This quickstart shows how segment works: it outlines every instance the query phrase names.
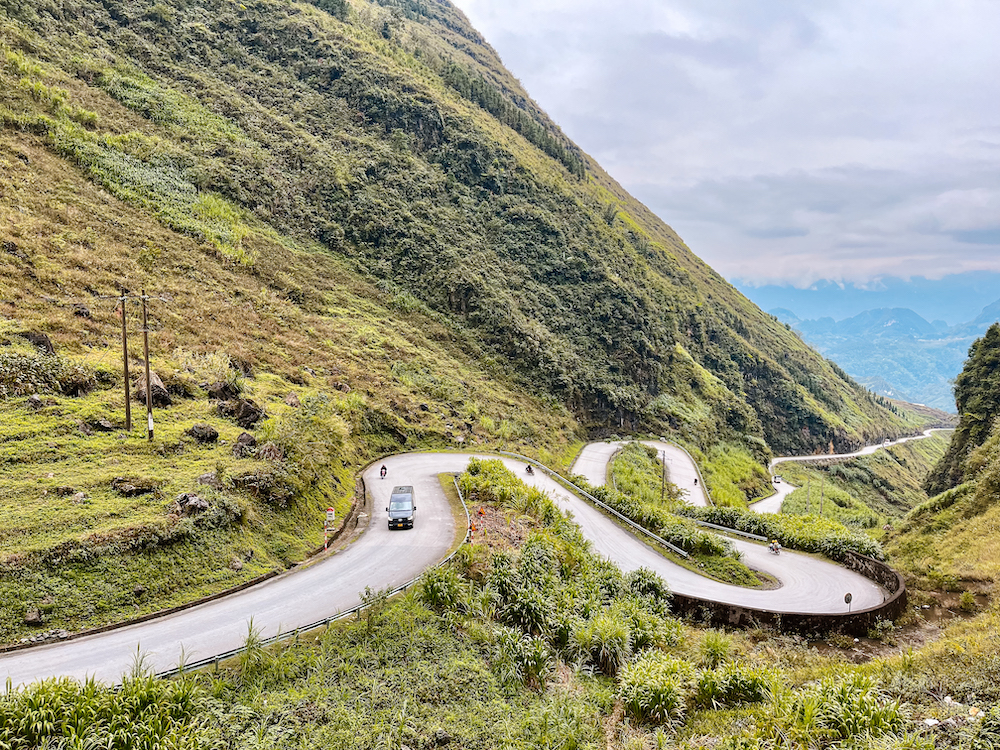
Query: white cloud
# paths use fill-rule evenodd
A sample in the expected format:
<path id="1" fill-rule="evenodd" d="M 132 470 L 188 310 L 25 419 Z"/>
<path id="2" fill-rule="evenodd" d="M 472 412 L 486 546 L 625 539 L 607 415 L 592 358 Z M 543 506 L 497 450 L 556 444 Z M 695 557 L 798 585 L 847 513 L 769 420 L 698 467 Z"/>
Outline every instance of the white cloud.
<path id="1" fill-rule="evenodd" d="M 457 0 L 534 97 L 573 139 L 682 235 L 692 249 L 726 276 L 773 280 L 829 277 L 861 281 L 892 272 L 933 277 L 964 269 L 1000 269 L 1000 213 L 996 202 L 1000 183 L 1000 3 L 978 0 L 950 3 L 892 0 L 746 3 L 739 0 L 621 0 L 617 3 L 558 0 Z"/>

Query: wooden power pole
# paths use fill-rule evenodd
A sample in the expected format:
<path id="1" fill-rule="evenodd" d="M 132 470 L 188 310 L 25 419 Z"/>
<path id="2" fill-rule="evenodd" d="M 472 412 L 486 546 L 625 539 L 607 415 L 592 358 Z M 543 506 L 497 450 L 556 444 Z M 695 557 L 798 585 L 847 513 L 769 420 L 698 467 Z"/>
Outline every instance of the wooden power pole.
<path id="1" fill-rule="evenodd" d="M 150 442 L 153 438 L 153 432 L 152 399 L 149 357 L 148 334 L 147 307 L 147 298 L 144 287 L 141 292 L 142 306 L 142 323 L 144 348 L 145 370 L 146 401 L 147 413 L 147 437 Z"/>
<path id="2" fill-rule="evenodd" d="M 125 415 L 125 427 L 127 432 L 130 432 L 132 428 L 130 394 L 130 385 L 129 362 L 127 338 L 127 326 L 126 322 L 127 312 L 127 296 L 123 286 L 120 290 L 121 294 L 120 299 L 121 306 L 120 310 L 124 377 Z"/>

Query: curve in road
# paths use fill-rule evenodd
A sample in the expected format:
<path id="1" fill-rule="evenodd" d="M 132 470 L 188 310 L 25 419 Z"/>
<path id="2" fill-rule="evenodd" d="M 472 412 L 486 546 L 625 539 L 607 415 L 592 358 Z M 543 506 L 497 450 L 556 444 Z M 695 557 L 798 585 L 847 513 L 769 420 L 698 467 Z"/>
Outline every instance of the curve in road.
<path id="1" fill-rule="evenodd" d="M 456 531 L 450 505 L 440 488 L 439 473 L 463 471 L 473 454 L 443 453 L 412 453 L 387 458 L 388 478 L 379 480 L 377 467 L 371 466 L 363 475 L 375 509 L 383 508 L 394 484 L 414 485 L 417 511 L 413 530 L 389 532 L 382 513 L 374 512 L 368 530 L 340 552 L 235 594 L 150 621 L 68 641 L 0 655 L 0 685 L 8 679 L 16 686 L 51 676 L 93 677 L 110 682 L 121 680 L 140 652 L 154 673 L 174 669 L 182 659 L 189 662 L 227 652 L 243 645 L 251 621 L 263 638 L 309 625 L 355 606 L 366 586 L 376 590 L 396 588 L 442 559 L 453 542 Z M 760 545 L 736 542 L 748 565 L 772 574 L 783 586 L 771 591 L 745 589 L 707 579 L 669 560 L 541 471 L 527 477 L 524 462 L 504 457 L 504 464 L 527 482 L 549 493 L 561 509 L 571 512 L 596 552 L 616 562 L 625 572 L 644 566 L 657 572 L 679 593 L 777 612 L 843 612 L 843 591 L 852 591 L 856 610 L 881 604 L 887 592 L 860 575 L 815 558 L 788 553 L 774 558 Z M 671 451 L 673 477 L 697 473 L 688 455 L 667 444 L 651 441 L 656 448 Z M 606 451 L 596 446 L 579 467 L 587 471 L 586 460 L 601 464 L 592 451 Z M 605 460 L 598 484 L 602 484 L 607 464 Z"/>
<path id="2" fill-rule="evenodd" d="M 775 494 L 758 501 L 749 507 L 759 513 L 780 513 L 785 498 L 798 487 L 781 480 L 775 484 L 773 480 L 775 467 L 782 463 L 789 462 L 814 462 L 830 460 L 843 460 L 870 455 L 881 449 L 890 447 L 912 441 L 928 438 L 936 431 L 947 431 L 942 428 L 930 428 L 919 435 L 911 436 L 864 447 L 858 451 L 841 454 L 819 454 L 807 456 L 797 456 L 779 457 L 772 460 L 769 465 L 769 470 L 772 476 L 772 482 L 775 490 Z"/>
<path id="3" fill-rule="evenodd" d="M 779 582 L 780 588 L 770 590 L 748 589 L 708 579 L 655 553 L 656 558 L 641 553 L 635 543 L 651 549 L 630 534 L 630 543 L 608 529 L 608 519 L 587 503 L 578 500 L 568 507 L 593 543 L 595 551 L 612 559 L 626 571 L 641 567 L 651 568 L 665 578 L 675 593 L 776 613 L 836 613 L 848 611 L 843 594 L 852 592 L 854 610 L 877 606 L 887 599 L 888 591 L 860 574 L 812 556 L 786 551 L 777 556 L 770 553 L 765 545 L 737 539 L 732 541 L 746 565 L 769 575 Z M 587 478 L 591 484 L 604 485 L 607 472 L 607 463 L 626 440 L 586 445 L 571 471 Z M 667 453 L 672 481 L 691 479 L 690 488 L 698 472 L 691 457 L 677 446 L 659 441 L 642 442 Z M 708 505 L 699 481 L 698 504 Z M 591 513 L 601 516 L 604 524 L 588 519 Z"/>

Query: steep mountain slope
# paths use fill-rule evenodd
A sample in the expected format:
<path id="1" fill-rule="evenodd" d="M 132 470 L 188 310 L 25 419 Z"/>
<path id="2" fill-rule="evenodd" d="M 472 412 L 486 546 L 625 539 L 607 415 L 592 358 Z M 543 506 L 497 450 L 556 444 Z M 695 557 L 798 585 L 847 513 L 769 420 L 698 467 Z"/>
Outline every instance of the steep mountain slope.
<path id="1" fill-rule="evenodd" d="M 890 550 L 912 570 L 922 571 L 936 584 L 957 578 L 995 581 L 1000 572 L 1000 562 L 995 541 L 996 531 L 1000 518 L 1000 426 L 997 416 L 1000 412 L 1000 324 L 993 324 L 982 338 L 974 343 L 963 371 L 956 380 L 955 391 L 960 420 L 945 454 L 925 479 L 925 488 L 933 497 L 910 513 Z"/>
<path id="2" fill-rule="evenodd" d="M 970 462 L 974 453 L 987 443 L 997 423 L 996 418 L 1000 410 L 1000 324 L 994 323 L 981 338 L 974 342 L 969 351 L 969 357 L 955 383 L 955 400 L 960 419 L 946 454 L 929 475 L 926 484 L 927 492 L 934 494 L 950 489 L 971 478 L 982 466 L 982 460 Z"/>
<path id="3" fill-rule="evenodd" d="M 564 468 L 582 437 L 635 430 L 671 432 L 700 447 L 740 495 L 756 492 L 754 467 L 771 452 L 840 450 L 913 429 L 926 420 L 915 411 L 876 399 L 736 292 L 563 135 L 504 69 L 491 49 L 448 2 L 322 0 L 318 5 L 258 0 L 247 3 L 97 0 L 29 3 L 0 0 L 0 460 L 6 472 L 0 504 L 0 641 L 24 634 L 30 623 L 76 628 L 175 604 L 287 567 L 320 545 L 327 506 L 342 519 L 354 495 L 354 470 L 391 452 L 430 446 L 480 445 L 519 449 Z M 125 431 L 118 286 L 124 285 L 134 373 L 138 371 L 138 294 L 147 290 L 153 366 L 174 401 L 155 407 L 155 437 L 147 442 L 141 416 Z M 262 414 L 235 400 L 252 399 Z"/>
<path id="4" fill-rule="evenodd" d="M 3 123 L 18 139 L 45 144 L 111 193 L 251 272 L 270 263 L 257 238 L 270 234 L 339 256 L 389 293 L 411 297 L 448 318 L 528 382 L 564 403 L 593 430 L 682 428 L 698 440 L 720 432 L 762 439 L 781 452 L 849 447 L 908 426 L 762 314 L 694 256 L 670 229 L 639 205 L 561 134 L 527 97 L 464 17 L 446 2 L 328 5 L 333 15 L 308 5 L 271 2 L 130 3 L 77 0 L 61 5 L 6 3 Z M 282 270 L 277 287 L 296 304 L 319 311 L 300 278 Z M 20 317 L 45 316 L 22 305 Z"/>

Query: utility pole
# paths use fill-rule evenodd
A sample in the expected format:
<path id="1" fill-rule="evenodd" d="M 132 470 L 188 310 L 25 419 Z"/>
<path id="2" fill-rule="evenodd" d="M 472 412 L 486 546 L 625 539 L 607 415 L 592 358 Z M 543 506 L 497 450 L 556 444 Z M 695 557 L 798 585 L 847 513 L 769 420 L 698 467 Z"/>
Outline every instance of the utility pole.
<path id="1" fill-rule="evenodd" d="M 124 378 L 125 414 L 125 428 L 127 432 L 131 431 L 132 427 L 130 397 L 130 383 L 126 317 L 127 313 L 126 309 L 127 297 L 124 287 L 121 287 L 120 308 Z"/>
<path id="2" fill-rule="evenodd" d="M 142 306 L 142 319 L 144 350 L 145 368 L 146 403 L 147 411 L 147 437 L 150 442 L 153 438 L 153 425 L 151 384 L 149 360 L 148 332 L 147 311 L 147 298 L 144 287 L 141 292 Z"/>
<path id="3" fill-rule="evenodd" d="M 666 470 L 666 460 L 665 451 L 661 452 L 662 466 L 661 496 L 661 504 L 663 504 L 665 499 L 665 492 Z"/>

